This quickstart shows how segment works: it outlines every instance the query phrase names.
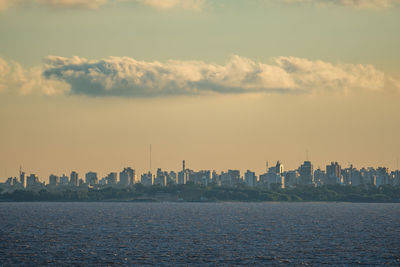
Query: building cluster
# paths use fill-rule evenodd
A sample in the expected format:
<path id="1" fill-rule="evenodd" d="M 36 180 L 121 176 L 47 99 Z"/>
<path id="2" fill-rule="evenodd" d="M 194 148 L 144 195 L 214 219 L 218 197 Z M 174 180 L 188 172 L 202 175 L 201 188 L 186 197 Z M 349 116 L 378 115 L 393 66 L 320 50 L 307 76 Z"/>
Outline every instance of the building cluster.
<path id="1" fill-rule="evenodd" d="M 69 177 L 64 174 L 62 176 L 50 175 L 48 185 L 40 181 L 37 175 L 33 174 L 26 176 L 24 172 L 20 169 L 19 179 L 16 177 L 11 177 L 2 185 L 16 189 L 28 189 L 55 188 L 60 186 L 79 187 L 120 186 L 125 187 L 140 183 L 146 186 L 156 185 L 165 186 L 172 184 L 183 184 L 192 183 L 206 186 L 211 184 L 226 187 L 234 187 L 240 185 L 246 185 L 250 187 L 287 188 L 293 188 L 300 185 L 316 187 L 326 185 L 337 185 L 349 186 L 372 185 L 376 186 L 387 185 L 400 186 L 400 171 L 398 170 L 389 172 L 389 169 L 384 167 L 355 169 L 352 165 L 347 168 L 342 168 L 340 164 L 336 162 L 332 162 L 323 169 L 314 169 L 311 161 L 306 161 L 295 170 L 285 171 L 284 166 L 279 160 L 275 166 L 269 167 L 267 162 L 266 172 L 257 176 L 255 172 L 247 170 L 242 176 L 240 170 L 230 170 L 219 173 L 215 171 L 205 170 L 196 171 L 186 168 L 185 161 L 182 161 L 182 170 L 177 173 L 173 171 L 168 172 L 158 168 L 154 176 L 151 172 L 143 173 L 139 179 L 134 169 L 129 167 L 125 168 L 120 172 L 112 172 L 99 180 L 97 173 L 91 171 L 86 173 L 84 178 L 79 178 L 78 172 L 72 171 Z"/>

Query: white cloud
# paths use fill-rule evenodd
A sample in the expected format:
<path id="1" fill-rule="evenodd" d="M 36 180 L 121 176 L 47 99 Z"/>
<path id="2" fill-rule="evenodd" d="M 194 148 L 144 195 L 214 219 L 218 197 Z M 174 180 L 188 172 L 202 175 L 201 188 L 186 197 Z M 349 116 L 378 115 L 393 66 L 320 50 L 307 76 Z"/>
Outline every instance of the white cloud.
<path id="1" fill-rule="evenodd" d="M 40 94 L 51 95 L 63 93 L 69 90 L 69 85 L 61 81 L 56 80 L 46 79 L 43 76 L 43 67 L 39 66 L 27 69 L 23 68 L 20 64 L 16 62 L 12 62 L 8 63 L 4 59 L 0 58 L 0 91 L 16 92 L 21 95 L 35 94 Z"/>
<path id="2" fill-rule="evenodd" d="M 351 64 L 334 64 L 318 60 L 316 61 L 311 61 L 306 59 L 291 57 L 280 57 L 276 59 L 276 63 L 289 74 L 298 88 L 314 88 L 314 91 L 320 89 L 325 90 L 336 91 L 338 90 L 347 93 L 351 90 L 357 89 L 374 90 L 381 90 L 385 88 L 386 78 L 384 73 L 371 65 Z"/>
<path id="3" fill-rule="evenodd" d="M 56 8 L 87 8 L 94 9 L 106 3 L 107 3 L 108 0 L 0 0 L 0 11 L 3 11 L 10 7 L 15 6 L 19 6 L 25 4 L 31 3 L 35 3 L 50 6 Z"/>
<path id="4" fill-rule="evenodd" d="M 350 7 L 371 9 L 378 8 L 388 8 L 400 3 L 400 0 L 285 0 L 286 2 L 291 3 L 307 3 L 328 4 L 332 4 L 346 6 Z"/>
<path id="5" fill-rule="evenodd" d="M 87 8 L 94 9 L 106 4 L 106 3 L 127 1 L 136 2 L 140 4 L 162 9 L 179 8 L 194 10 L 202 10 L 207 2 L 211 2 L 213 0 L 0 0 L 0 10 L 6 10 L 8 7 L 30 2 L 46 5 L 58 8 Z M 389 8 L 394 6 L 400 4 L 400 0 L 264 0 L 267 1 L 274 1 L 290 3 L 310 3 L 322 5 L 338 5 L 358 8 L 373 9 L 378 9 Z"/>
<path id="6" fill-rule="evenodd" d="M 48 5 L 55 7 L 60 7 L 79 8 L 97 8 L 107 2 L 107 0 L 35 0 L 35 2 Z"/>
<path id="7" fill-rule="evenodd" d="M 176 7 L 184 8 L 185 9 L 200 10 L 204 7 L 205 0 L 136 0 L 139 2 L 145 5 L 151 6 L 159 8 L 166 9 Z"/>
<path id="8" fill-rule="evenodd" d="M 156 97 L 172 95 L 187 95 L 216 94 L 240 94 L 252 92 L 277 93 L 298 93 L 319 94 L 325 92 L 335 92 L 341 94 L 356 93 L 360 91 L 380 91 L 386 89 L 395 89 L 400 91 L 400 82 L 382 72 L 371 65 L 351 64 L 334 64 L 319 60 L 314 61 L 302 58 L 290 57 L 279 57 L 274 59 L 268 64 L 237 56 L 233 56 L 224 64 L 213 64 L 200 61 L 185 61 L 171 60 L 164 63 L 156 61 L 152 62 L 140 61 L 126 57 L 111 57 L 106 59 L 92 60 L 78 57 L 68 58 L 53 56 L 49 56 L 46 60 L 44 65 L 31 68 L 23 68 L 18 62 L 8 62 L 0 57 L 0 91 L 15 92 L 22 95 L 33 94 L 44 94 L 49 95 L 65 93 L 69 94 L 93 96 L 138 97 Z"/>
<path id="9" fill-rule="evenodd" d="M 107 3 L 111 3 L 111 0 L 0 0 L 0 11 L 5 10 L 9 7 L 31 2 L 49 6 L 56 8 L 84 8 L 95 9 Z M 157 8 L 164 9 L 175 8 L 175 7 L 179 8 L 195 10 L 200 10 L 204 7 L 205 0 L 113 0 L 116 1 L 127 1 L 136 2 L 140 4 Z"/>
<path id="10" fill-rule="evenodd" d="M 293 93 L 314 93 L 330 91 L 341 93 L 355 92 L 359 90 L 382 90 L 390 85 L 400 88 L 399 82 L 392 79 L 371 65 L 351 64 L 334 64 L 322 61 L 313 61 L 306 59 L 291 57 L 280 57 L 273 60 L 272 64 L 256 62 L 250 59 L 238 56 L 233 56 L 223 65 L 206 63 L 201 61 L 183 61 L 171 60 L 164 63 L 140 61 L 126 57 L 114 57 L 98 60 L 89 60 L 77 57 L 69 58 L 50 56 L 46 61 L 44 76 L 51 80 L 58 80 L 69 84 L 71 89 L 70 94 L 94 96 L 147 97 L 174 95 L 190 95 L 212 93 L 237 93 L 260 92 Z"/>
<path id="11" fill-rule="evenodd" d="M 0 91 L 6 88 L 6 78 L 8 75 L 10 71 L 10 68 L 8 64 L 4 59 L 0 58 Z"/>

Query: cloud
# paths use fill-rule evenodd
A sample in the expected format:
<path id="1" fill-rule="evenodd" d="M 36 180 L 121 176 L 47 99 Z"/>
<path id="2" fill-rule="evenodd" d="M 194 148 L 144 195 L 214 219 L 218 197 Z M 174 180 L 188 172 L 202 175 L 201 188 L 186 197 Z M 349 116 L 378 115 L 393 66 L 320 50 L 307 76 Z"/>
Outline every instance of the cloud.
<path id="1" fill-rule="evenodd" d="M 35 2 L 48 5 L 54 7 L 59 7 L 78 8 L 90 8 L 92 9 L 97 8 L 107 2 L 107 0 L 35 0 Z"/>
<path id="2" fill-rule="evenodd" d="M 285 2 L 290 3 L 307 3 L 328 4 L 332 4 L 350 7 L 359 8 L 372 9 L 379 8 L 377 9 L 388 8 L 394 6 L 400 3 L 400 0 L 285 0 Z"/>
<path id="3" fill-rule="evenodd" d="M 64 93 L 64 92 L 69 90 L 69 85 L 63 82 L 57 80 L 45 79 L 42 74 L 43 74 L 43 67 L 38 66 L 31 68 L 26 69 L 22 67 L 19 63 L 15 62 L 8 62 L 1 58 L 0 59 L 0 91 L 5 92 L 5 91 L 12 92 L 17 91 L 17 93 L 21 95 L 36 94 L 40 94 L 51 95 Z"/>
<path id="4" fill-rule="evenodd" d="M 293 57 L 280 57 L 273 59 L 271 64 L 256 62 L 250 59 L 238 56 L 232 56 L 224 65 L 206 63 L 202 61 L 185 61 L 171 60 L 164 63 L 156 61 L 152 62 L 140 61 L 126 57 L 114 57 L 98 60 L 90 60 L 78 57 L 68 58 L 53 56 L 49 56 L 46 60 L 45 70 L 43 74 L 46 79 L 64 82 L 70 86 L 70 94 L 92 96 L 141 97 L 156 97 L 174 95 L 194 95 L 214 93 L 219 94 L 229 93 L 238 94 L 253 92 L 302 93 L 336 92 L 345 94 L 359 90 L 377 91 L 382 90 L 389 86 L 400 88 L 400 84 L 371 65 L 351 64 L 334 64 L 318 60 L 314 61 Z"/>
<path id="5" fill-rule="evenodd" d="M 0 0 L 0 11 L 6 10 L 10 5 L 14 3 L 14 1 L 10 0 Z"/>
<path id="6" fill-rule="evenodd" d="M 0 91 L 4 90 L 6 87 L 6 78 L 8 75 L 10 71 L 10 69 L 9 65 L 4 59 L 0 58 Z"/>
<path id="7" fill-rule="evenodd" d="M 85 8 L 94 9 L 106 3 L 107 3 L 108 0 L 0 0 L 0 11 L 6 10 L 8 8 L 14 6 L 19 6 L 24 4 L 33 3 L 45 5 L 50 6 L 56 8 Z"/>
<path id="8" fill-rule="evenodd" d="M 138 0 L 138 2 L 142 3 L 142 4 L 154 7 L 165 9 L 177 7 L 194 10 L 200 10 L 204 7 L 205 0 Z"/>
<path id="9" fill-rule="evenodd" d="M 107 3 L 114 2 L 110 0 L 0 0 L 0 11 L 5 10 L 9 7 L 13 6 L 17 6 L 25 3 L 35 3 L 50 6 L 56 8 L 82 8 L 95 9 Z M 179 8 L 195 10 L 200 10 L 204 7 L 205 0 L 113 0 L 116 2 L 127 1 L 136 2 L 140 4 L 157 8 L 164 9 L 175 8 L 175 7 Z"/>

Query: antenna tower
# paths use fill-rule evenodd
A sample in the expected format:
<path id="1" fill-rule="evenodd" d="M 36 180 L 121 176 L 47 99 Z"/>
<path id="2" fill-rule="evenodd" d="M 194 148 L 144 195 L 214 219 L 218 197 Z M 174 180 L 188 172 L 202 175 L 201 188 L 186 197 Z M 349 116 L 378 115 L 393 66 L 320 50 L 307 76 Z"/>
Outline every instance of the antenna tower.
<path id="1" fill-rule="evenodd" d="M 152 164 L 152 146 L 150 143 L 149 152 L 150 152 L 149 155 L 149 171 L 151 174 Z"/>

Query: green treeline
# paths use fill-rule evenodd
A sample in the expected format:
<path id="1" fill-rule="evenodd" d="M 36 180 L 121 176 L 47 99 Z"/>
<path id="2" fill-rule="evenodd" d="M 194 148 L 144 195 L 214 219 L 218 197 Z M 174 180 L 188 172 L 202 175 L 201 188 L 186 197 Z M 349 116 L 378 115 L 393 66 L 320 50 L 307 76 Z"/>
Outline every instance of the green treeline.
<path id="1" fill-rule="evenodd" d="M 202 186 L 193 184 L 179 185 L 170 185 L 166 187 L 158 186 L 154 186 L 146 187 L 140 184 L 129 187 L 115 187 L 107 186 L 95 188 L 75 188 L 43 189 L 39 191 L 17 190 L 11 193 L 0 193 L 0 201 L 180 201 L 197 202 L 202 201 L 207 202 L 230 201 L 255 202 L 270 201 L 332 201 L 355 202 L 400 202 L 400 187 L 395 187 L 388 185 L 377 188 L 374 186 L 361 186 L 357 187 L 334 185 L 329 185 L 315 188 L 306 186 L 300 186 L 290 189 L 270 188 L 251 188 L 244 186 L 232 188 L 213 186 Z"/>

